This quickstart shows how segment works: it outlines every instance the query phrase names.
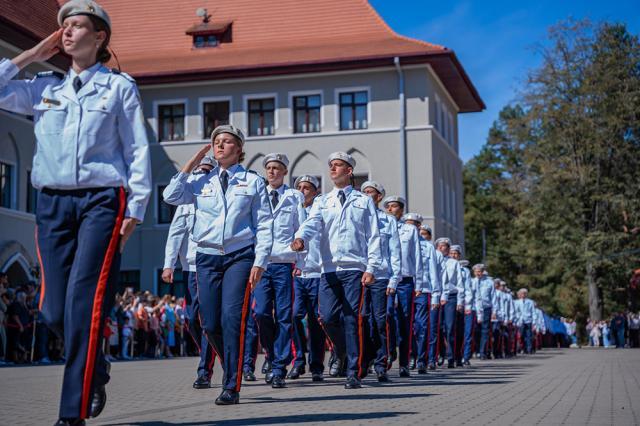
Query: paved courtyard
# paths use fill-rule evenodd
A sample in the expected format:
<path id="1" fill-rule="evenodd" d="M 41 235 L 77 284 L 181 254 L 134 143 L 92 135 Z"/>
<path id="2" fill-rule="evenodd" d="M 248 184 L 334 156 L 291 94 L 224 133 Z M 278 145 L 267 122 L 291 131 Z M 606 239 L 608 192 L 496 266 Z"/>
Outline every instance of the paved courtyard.
<path id="1" fill-rule="evenodd" d="M 94 425 L 237 425 L 326 424 L 347 425 L 376 424 L 449 425 L 518 424 L 627 425 L 640 424 L 640 350 L 573 349 L 561 350 L 547 349 L 535 355 L 509 360 L 474 362 L 471 368 L 439 371 L 423 376 L 415 375 L 407 379 L 398 379 L 396 369 L 392 375 L 393 383 L 380 385 L 367 377 L 361 390 L 343 390 L 341 379 L 329 379 L 322 383 L 311 383 L 308 375 L 298 381 L 288 381 L 287 389 L 273 390 L 261 381 L 243 385 L 240 406 L 216 407 L 212 402 L 219 393 L 219 385 L 209 390 L 195 390 L 191 388 L 196 358 L 113 363 L 112 380 L 108 387 L 109 402 L 101 416 L 88 423 Z M 0 425 L 48 425 L 56 420 L 62 366 L 0 368 Z M 221 372 L 216 365 L 214 382 L 218 383 Z"/>

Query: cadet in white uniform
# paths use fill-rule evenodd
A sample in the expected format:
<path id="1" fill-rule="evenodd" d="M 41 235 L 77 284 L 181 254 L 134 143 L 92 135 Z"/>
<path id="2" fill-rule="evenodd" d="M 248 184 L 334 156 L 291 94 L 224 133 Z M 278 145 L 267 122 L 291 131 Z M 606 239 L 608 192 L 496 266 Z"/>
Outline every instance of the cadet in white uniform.
<path id="1" fill-rule="evenodd" d="M 496 292 L 493 282 L 485 273 L 485 266 L 482 264 L 477 264 L 473 266 L 475 286 L 477 288 L 475 304 L 476 303 L 477 322 L 481 327 L 481 335 L 479 351 L 482 359 L 488 359 L 490 351 L 489 342 L 489 337 L 491 321 L 495 316 L 494 310 L 497 303 Z"/>
<path id="2" fill-rule="evenodd" d="M 451 244 L 449 238 L 438 238 L 435 245 L 437 250 L 441 252 L 445 260 L 446 278 L 443 282 L 443 289 L 440 301 L 443 311 L 443 315 L 447 348 L 446 356 L 448 363 L 448 368 L 455 368 L 455 362 L 454 358 L 455 348 L 456 311 L 462 313 L 464 305 L 464 286 L 462 274 L 459 263 L 457 260 L 449 256 Z"/>

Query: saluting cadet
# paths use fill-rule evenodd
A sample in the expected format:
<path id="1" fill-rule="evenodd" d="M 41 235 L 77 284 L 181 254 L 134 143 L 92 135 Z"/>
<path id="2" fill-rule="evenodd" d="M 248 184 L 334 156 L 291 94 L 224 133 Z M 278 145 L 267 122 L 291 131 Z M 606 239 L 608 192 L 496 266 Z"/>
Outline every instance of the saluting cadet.
<path id="1" fill-rule="evenodd" d="M 420 225 L 419 230 L 424 279 L 423 280 L 422 295 L 417 297 L 415 303 L 414 327 L 415 353 L 418 374 L 427 374 L 428 355 L 429 323 L 430 309 L 435 306 L 436 310 L 439 305 L 439 299 L 441 291 L 440 277 L 438 273 L 437 258 L 437 254 L 434 246 L 431 242 L 431 236 L 432 232 L 430 227 L 426 225 Z"/>
<path id="2" fill-rule="evenodd" d="M 202 330 L 199 317 L 199 302 L 197 293 L 196 270 L 195 260 L 196 254 L 196 244 L 190 237 L 190 232 L 193 226 L 195 211 L 193 204 L 185 204 L 177 207 L 170 225 L 166 242 L 164 267 L 161 278 L 166 283 L 173 283 L 174 277 L 174 268 L 177 260 L 180 260 L 183 273 L 187 273 L 186 311 L 189 331 L 200 353 L 200 359 L 197 370 L 197 375 L 193 387 L 197 389 L 205 389 L 210 387 L 215 355 L 211 346 Z M 192 175 L 207 174 L 214 168 L 214 160 L 207 155 L 201 162 L 197 169 L 193 171 Z"/>
<path id="3" fill-rule="evenodd" d="M 294 334 L 293 339 L 295 350 L 295 356 L 293 366 L 287 377 L 296 380 L 300 375 L 305 373 L 305 352 L 309 352 L 308 361 L 313 382 L 323 382 L 325 335 L 318 320 L 318 291 L 321 274 L 320 243 L 320 234 L 316 234 L 308 243 L 306 252 L 299 257 L 294 275 L 294 304 L 293 308 L 294 322 Z M 304 195 L 304 208 L 307 215 L 310 211 L 314 200 L 320 191 L 318 179 L 310 175 L 303 175 L 295 179 L 294 187 Z M 308 347 L 304 344 L 307 340 L 303 320 L 306 315 L 308 332 Z"/>
<path id="4" fill-rule="evenodd" d="M 524 346 L 524 352 L 529 355 L 532 351 L 532 333 L 534 318 L 534 313 L 535 309 L 533 301 L 527 297 L 528 293 L 528 289 L 522 288 L 517 292 L 518 299 L 514 304 L 517 320 L 516 324 L 520 330 L 520 334 L 523 340 Z"/>
<path id="5" fill-rule="evenodd" d="M 33 161 L 32 184 L 38 191 L 36 214 L 36 242 L 42 277 L 39 307 L 47 326 L 63 337 L 66 357 L 58 425 L 83 425 L 86 418 L 99 416 L 106 402 L 105 384 L 109 381 L 109 367 L 101 350 L 105 317 L 113 305 L 121 253 L 136 224 L 142 221 L 151 190 L 151 176 L 147 136 L 140 98 L 135 82 L 125 74 L 107 69 L 104 65 L 110 58 L 107 48 L 111 34 L 110 18 L 102 7 L 90 0 L 72 0 L 61 7 L 58 13 L 59 29 L 34 47 L 23 52 L 13 59 L 0 61 L 0 108 L 33 117 L 36 140 L 36 153 Z M 52 72 L 41 73 L 31 80 L 11 80 L 20 70 L 33 63 L 46 61 L 61 50 L 71 57 L 71 69 L 64 75 Z"/>
<path id="6" fill-rule="evenodd" d="M 392 214 L 399 221 L 398 225 L 401 247 L 402 263 L 402 277 L 396 289 L 396 296 L 397 300 L 396 315 L 398 324 L 399 370 L 400 377 L 410 377 L 409 368 L 412 344 L 414 311 L 414 298 L 422 294 L 423 281 L 424 277 L 422 258 L 417 227 L 402 220 L 406 202 L 399 197 L 389 197 L 384 200 L 383 205 L 388 213 Z M 412 214 L 411 219 L 419 219 L 418 215 Z"/>
<path id="7" fill-rule="evenodd" d="M 379 209 L 379 204 L 385 195 L 385 191 L 382 185 L 374 181 L 365 181 L 361 187 L 362 192 L 368 195 L 374 202 L 377 212 L 382 259 L 380 267 L 374 272 L 375 282 L 365 287 L 365 296 L 362 317 L 368 318 L 371 325 L 371 331 L 367 336 L 367 353 L 365 357 L 365 364 L 368 365 L 370 359 L 374 359 L 374 368 L 379 382 L 389 382 L 387 371 L 391 354 L 388 337 L 389 323 L 387 319 L 387 310 L 388 296 L 394 296 L 401 273 L 401 249 L 397 222 L 395 218 Z"/>
<path id="8" fill-rule="evenodd" d="M 489 342 L 489 337 L 491 321 L 495 318 L 494 310 L 497 303 L 495 287 L 492 280 L 486 275 L 485 266 L 482 264 L 477 264 L 473 266 L 475 285 L 477 289 L 475 302 L 476 306 L 477 322 L 481 325 L 480 354 L 482 360 L 487 359 L 490 353 Z"/>
<path id="9" fill-rule="evenodd" d="M 268 184 L 267 190 L 273 214 L 273 244 L 269 260 L 269 264 L 260 281 L 253 291 L 255 302 L 254 310 L 259 331 L 260 342 L 271 362 L 271 369 L 265 376 L 266 383 L 271 383 L 273 388 L 285 388 L 286 366 L 291 362 L 292 314 L 293 269 L 298 255 L 290 247 L 295 233 L 307 215 L 303 206 L 304 198 L 300 192 L 284 184 L 284 178 L 288 173 L 289 160 L 285 154 L 273 153 L 265 156 L 263 163 Z"/>
<path id="10" fill-rule="evenodd" d="M 467 295 L 468 281 L 470 282 L 470 273 L 468 269 L 463 266 L 463 262 L 469 262 L 461 260 L 462 256 L 462 247 L 459 245 L 452 245 L 450 249 L 450 257 L 459 262 L 463 286 L 463 291 L 462 291 L 464 307 L 456 311 L 455 342 L 455 353 L 454 355 L 457 368 L 463 366 L 464 339 L 465 331 L 465 312 Z"/>
<path id="11" fill-rule="evenodd" d="M 196 263 L 201 320 L 208 339 L 221 359 L 224 372 L 222 383 L 222 392 L 216 400 L 217 405 L 238 404 L 241 387 L 245 334 L 251 289 L 257 285 L 268 263 L 273 241 L 272 235 L 273 219 L 264 181 L 257 173 L 248 171 L 240 164 L 244 157 L 244 134 L 232 124 L 216 127 L 211 135 L 212 143 L 201 148 L 173 178 L 163 193 L 166 202 L 175 205 L 194 203 L 195 209 L 195 220 L 192 237 L 197 244 Z M 208 174 L 189 180 L 189 173 L 202 159 L 212 147 L 218 166 Z"/>
<path id="12" fill-rule="evenodd" d="M 455 348 L 455 334 L 456 312 L 462 312 L 464 305 L 464 284 L 459 262 L 453 258 L 449 256 L 451 244 L 449 238 L 439 238 L 436 242 L 436 249 L 441 252 L 445 259 L 446 277 L 442 284 L 443 289 L 440 302 L 444 310 L 443 315 L 445 326 L 447 349 L 446 355 L 448 362 L 448 368 L 455 368 L 455 362 L 454 358 Z"/>
<path id="13" fill-rule="evenodd" d="M 374 273 L 381 263 L 380 239 L 375 206 L 370 198 L 352 188 L 353 172 L 356 163 L 352 156 L 343 152 L 337 152 L 330 155 L 328 159 L 331 180 L 335 183 L 332 191 L 316 198 L 308 217 L 297 232 L 292 247 L 295 251 L 302 251 L 316 233 L 320 233 L 320 250 L 322 262 L 322 273 L 319 291 L 319 304 L 320 320 L 336 352 L 338 364 L 344 365 L 346 359 L 346 378 L 345 388 L 350 389 L 361 388 L 360 378 L 363 373 L 363 344 L 361 307 L 363 303 L 363 285 L 371 285 L 375 280 Z M 341 329 L 341 312 L 343 316 L 344 334 Z"/>

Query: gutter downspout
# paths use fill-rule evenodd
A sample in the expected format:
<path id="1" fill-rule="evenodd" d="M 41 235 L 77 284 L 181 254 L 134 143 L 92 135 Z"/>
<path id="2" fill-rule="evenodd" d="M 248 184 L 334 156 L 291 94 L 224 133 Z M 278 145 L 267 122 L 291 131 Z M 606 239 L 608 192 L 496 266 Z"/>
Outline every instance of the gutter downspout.
<path id="1" fill-rule="evenodd" d="M 400 60 L 397 55 L 394 59 L 394 63 L 398 76 L 398 98 L 400 105 L 400 145 L 401 167 L 401 195 L 406 201 L 405 212 L 409 212 L 408 203 L 409 205 L 408 195 L 407 153 L 406 126 L 406 109 L 405 88 L 404 75 L 400 65 Z"/>

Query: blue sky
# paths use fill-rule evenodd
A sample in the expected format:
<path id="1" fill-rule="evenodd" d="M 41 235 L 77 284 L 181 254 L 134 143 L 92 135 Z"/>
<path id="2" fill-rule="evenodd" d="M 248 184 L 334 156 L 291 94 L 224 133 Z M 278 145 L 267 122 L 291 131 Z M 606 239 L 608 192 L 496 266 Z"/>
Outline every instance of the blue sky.
<path id="1" fill-rule="evenodd" d="M 636 34 L 640 34 L 640 0 L 605 1 L 589 0 L 540 0 L 535 2 L 501 1 L 462 1 L 370 0 L 371 4 L 392 28 L 400 34 L 442 45 L 454 50 L 486 104 L 487 109 L 480 113 L 461 114 L 459 120 L 460 156 L 465 162 L 478 153 L 485 141 L 489 129 L 502 107 L 514 99 L 529 70 L 539 65 L 539 58 L 534 49 L 535 45 L 545 41 L 548 27 L 570 17 L 577 19 L 588 18 L 594 21 L 608 20 L 625 23 L 630 31 Z"/>

